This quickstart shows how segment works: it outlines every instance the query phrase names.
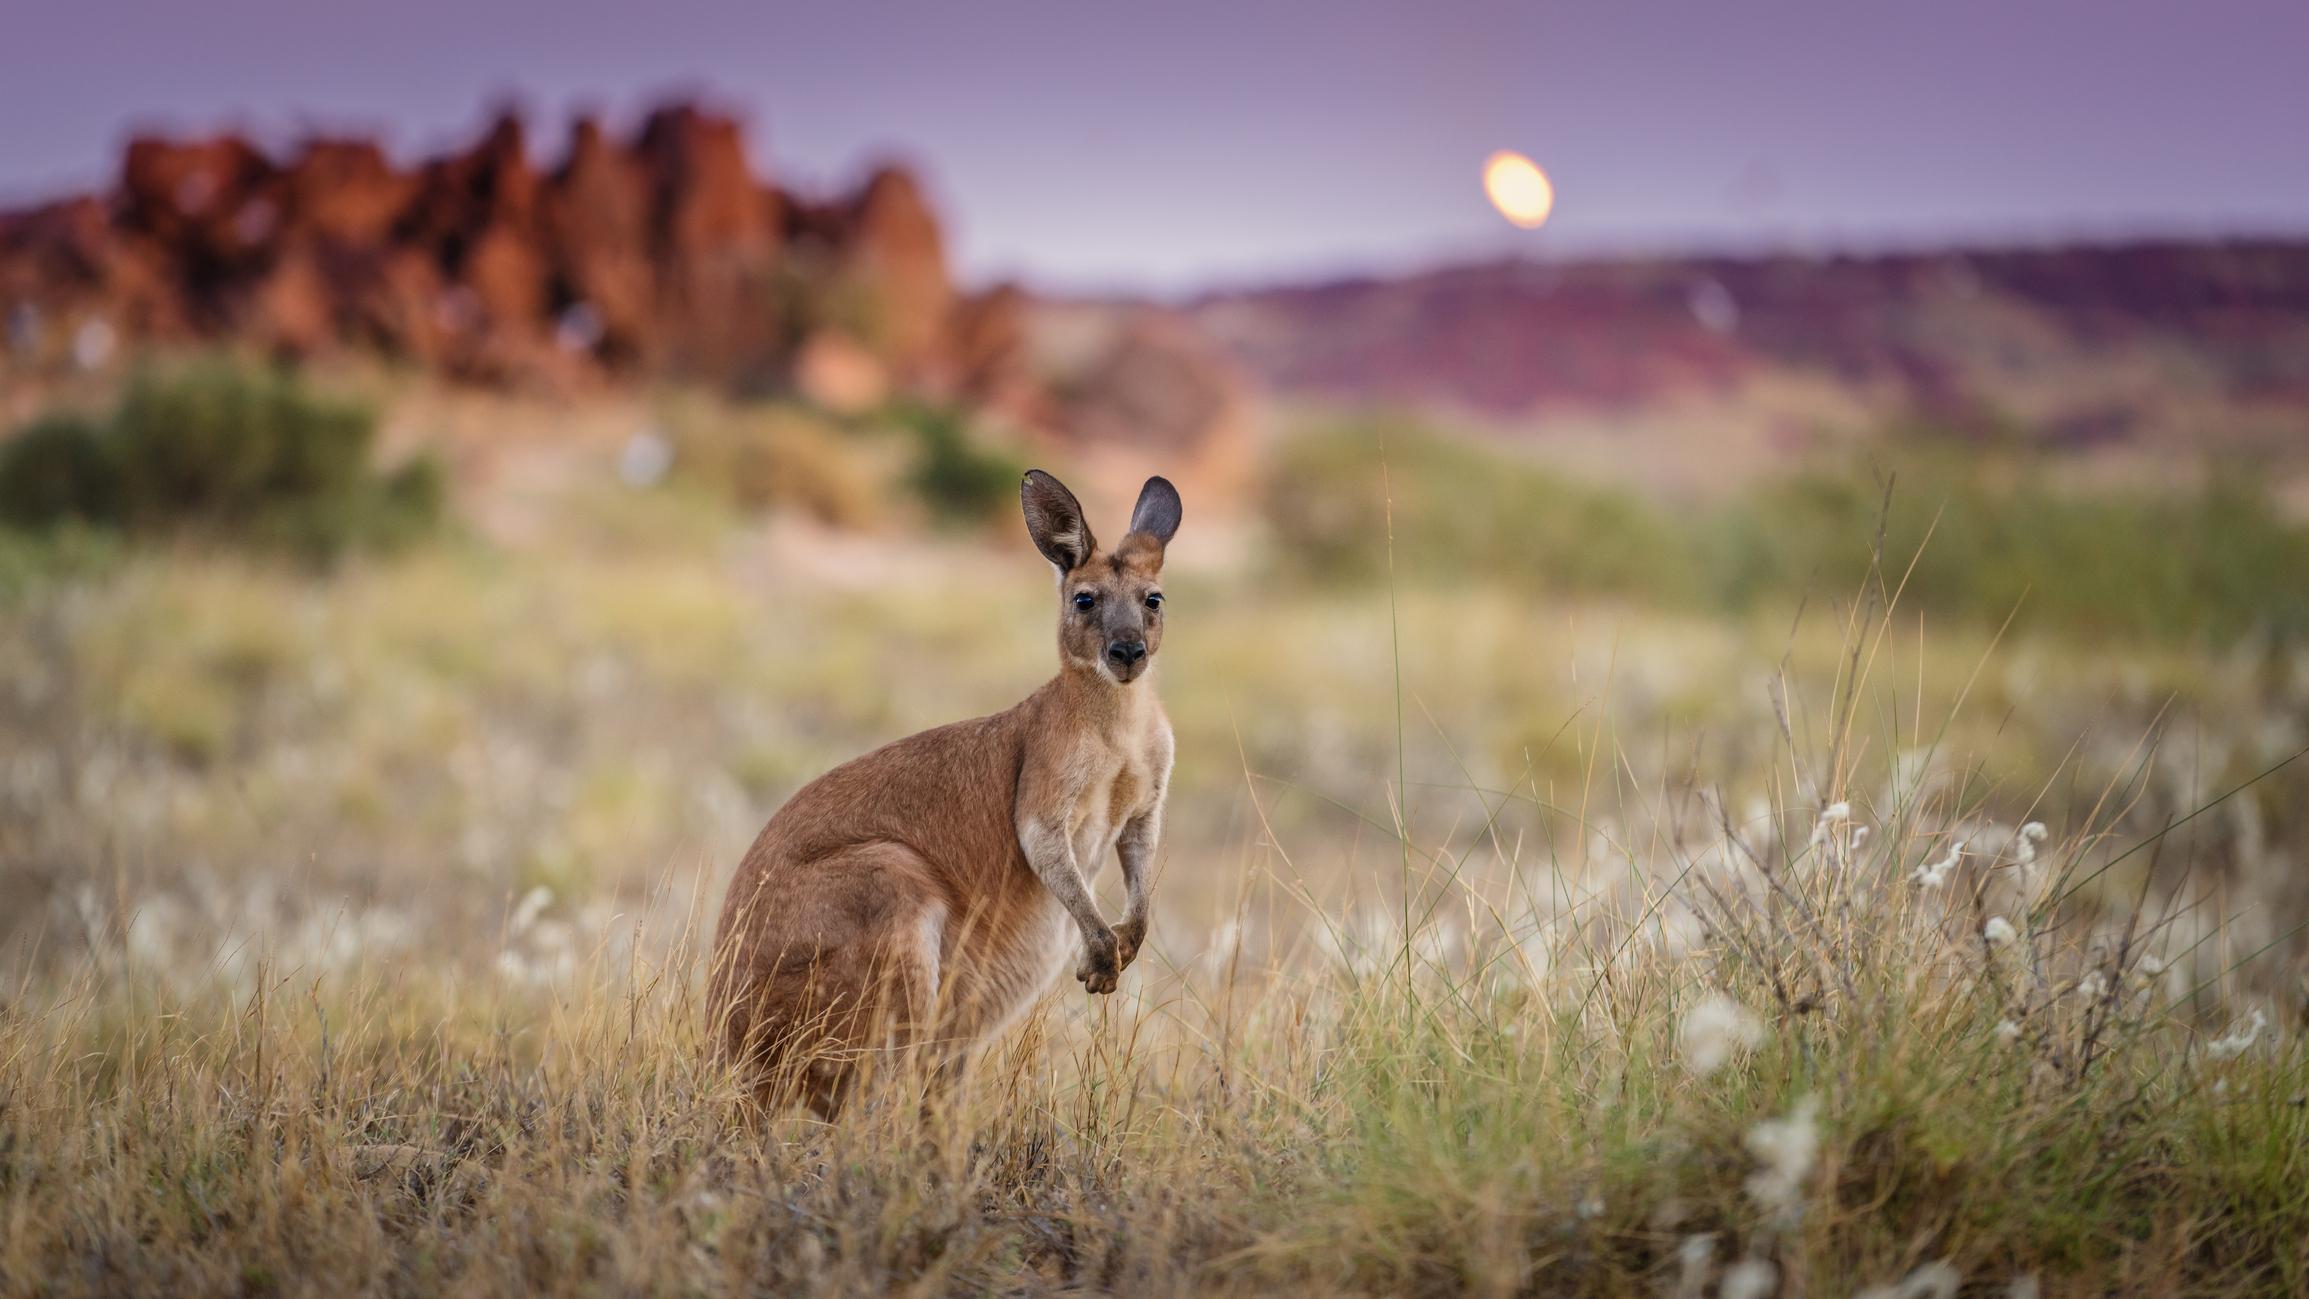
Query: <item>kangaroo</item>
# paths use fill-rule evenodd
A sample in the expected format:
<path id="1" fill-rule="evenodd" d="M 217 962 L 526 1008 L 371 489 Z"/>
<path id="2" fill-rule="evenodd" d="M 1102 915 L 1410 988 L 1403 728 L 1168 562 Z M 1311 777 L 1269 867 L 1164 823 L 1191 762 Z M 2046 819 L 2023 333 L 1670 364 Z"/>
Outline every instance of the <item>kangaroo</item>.
<path id="1" fill-rule="evenodd" d="M 837 767 L 803 787 L 769 819 L 732 878 L 717 931 L 709 1004 L 720 1020 L 717 1040 L 766 1105 L 797 1098 L 827 1118 L 837 1112 L 868 1055 L 897 1048 L 933 1048 L 939 1076 L 951 1078 L 971 1047 L 1002 1031 L 1042 993 L 1073 953 L 1075 977 L 1090 994 L 1111 994 L 1146 942 L 1152 869 L 1173 757 L 1173 735 L 1150 680 L 1165 621 L 1160 580 L 1165 550 L 1181 521 L 1181 499 L 1164 477 L 1146 480 L 1124 537 L 1109 551 L 1098 546 L 1077 499 L 1057 478 L 1037 469 L 1024 475 L 1020 495 L 1029 536 L 1057 572 L 1059 674 L 1009 710 L 911 735 Z M 1089 888 L 1111 849 L 1120 859 L 1128 897 L 1123 920 L 1109 927 Z"/>

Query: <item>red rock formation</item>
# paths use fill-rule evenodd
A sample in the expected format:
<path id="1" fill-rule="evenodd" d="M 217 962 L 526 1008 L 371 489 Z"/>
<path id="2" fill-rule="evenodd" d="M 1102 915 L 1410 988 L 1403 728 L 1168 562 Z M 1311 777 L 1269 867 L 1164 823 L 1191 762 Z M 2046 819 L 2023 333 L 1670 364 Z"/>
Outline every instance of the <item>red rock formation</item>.
<path id="1" fill-rule="evenodd" d="M 65 353 L 71 333 L 82 324 L 95 321 L 110 329 L 127 328 L 140 337 L 170 337 L 186 329 L 187 302 L 179 266 L 158 243 L 118 224 L 103 199 L 85 196 L 0 218 L 0 315 L 8 318 L 11 347 L 17 354 L 52 359 Z"/>
<path id="2" fill-rule="evenodd" d="M 145 136 L 132 140 L 124 156 L 117 203 L 124 224 L 195 257 L 223 258 L 243 250 L 231 219 L 250 194 L 272 181 L 274 165 L 250 144 L 236 137 L 228 136 L 186 143 Z"/>
<path id="3" fill-rule="evenodd" d="M 549 187 L 544 217 L 545 233 L 563 277 L 567 311 L 581 306 L 591 311 L 599 326 L 598 352 L 606 363 L 619 367 L 652 365 L 662 353 L 653 329 L 658 315 L 655 254 L 651 232 L 653 200 L 647 172 L 634 157 L 610 142 L 597 121 L 583 117 L 574 125 L 567 159 Z"/>
<path id="4" fill-rule="evenodd" d="M 936 221 L 911 174 L 889 166 L 873 173 L 853 203 L 840 274 L 867 296 L 873 345 L 901 374 L 917 373 L 934 366 L 955 303 Z"/>
<path id="5" fill-rule="evenodd" d="M 315 138 L 305 143 L 298 158 L 286 168 L 276 195 L 262 195 L 236 215 L 236 229 L 254 243 L 271 239 L 285 227 L 348 249 L 370 248 L 385 243 L 416 189 L 413 178 L 395 171 L 376 142 L 358 139 Z"/>
<path id="6" fill-rule="evenodd" d="M 519 116 L 501 113 L 474 145 L 400 169 L 370 140 L 316 137 L 279 162 L 240 138 L 132 141 L 113 191 L 0 218 L 0 367 L 70 364 L 75 332 L 89 326 L 125 343 L 191 337 L 248 339 L 296 356 L 365 347 L 479 380 L 558 384 L 592 375 L 667 374 L 758 388 L 791 387 L 805 342 L 830 329 L 816 356 L 857 356 L 901 386 L 952 395 L 1016 387 L 1000 307 L 960 305 L 949 280 L 939 227 L 912 177 L 886 167 L 854 194 L 820 205 L 790 201 L 753 172 L 738 121 L 680 103 L 652 112 L 629 141 L 615 141 L 596 121 L 580 119 L 557 166 L 539 166 Z"/>
<path id="7" fill-rule="evenodd" d="M 1005 284 L 958 301 L 952 314 L 947 350 L 955 369 L 956 390 L 964 399 L 1023 415 L 1033 416 L 1040 401 L 1039 386 L 1031 360 L 1026 328 L 1029 305 L 1023 292 L 1013 285 Z"/>
<path id="8" fill-rule="evenodd" d="M 652 248 L 659 275 L 660 338 L 668 363 L 675 371 L 757 384 L 774 375 L 782 358 L 776 280 L 781 233 L 775 194 L 752 177 L 737 123 L 680 104 L 652 113 L 642 130 L 635 149 L 649 175 Z"/>

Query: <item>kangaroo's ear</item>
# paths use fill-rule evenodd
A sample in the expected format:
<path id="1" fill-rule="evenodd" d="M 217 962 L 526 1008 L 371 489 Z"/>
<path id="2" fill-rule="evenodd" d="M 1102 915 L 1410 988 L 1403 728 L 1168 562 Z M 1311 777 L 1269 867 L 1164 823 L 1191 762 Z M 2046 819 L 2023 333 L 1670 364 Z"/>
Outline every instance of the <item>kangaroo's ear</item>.
<path id="1" fill-rule="evenodd" d="M 1063 574 L 1083 564 L 1094 552 L 1096 544 L 1077 499 L 1057 478 L 1035 468 L 1025 474 L 1021 487 L 1022 506 L 1029 533 L 1039 551 Z"/>
<path id="2" fill-rule="evenodd" d="M 1132 534 L 1149 536 L 1160 546 L 1167 546 L 1182 520 L 1182 504 L 1177 491 L 1167 479 L 1157 476 L 1147 479 L 1135 506 L 1129 529 Z"/>

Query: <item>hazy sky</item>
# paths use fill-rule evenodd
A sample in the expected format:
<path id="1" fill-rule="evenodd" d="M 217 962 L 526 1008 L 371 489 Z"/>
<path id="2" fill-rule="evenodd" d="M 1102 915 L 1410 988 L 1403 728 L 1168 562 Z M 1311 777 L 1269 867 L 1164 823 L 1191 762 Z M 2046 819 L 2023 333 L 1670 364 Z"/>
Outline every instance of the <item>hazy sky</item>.
<path id="1" fill-rule="evenodd" d="M 101 180 L 131 126 L 245 127 L 285 138 L 306 123 L 380 130 L 403 154 L 467 136 L 492 101 L 517 92 L 556 148 L 560 118 L 580 103 L 628 116 L 666 90 L 699 88 L 751 117 L 757 158 L 794 182 L 821 186 L 854 178 L 869 159 L 897 155 L 918 162 L 940 197 L 966 275 L 1021 274 L 1042 285 L 1173 289 L 1501 253 L 1775 245 L 1842 246 L 2156 232 L 2309 231 L 2309 0 L 1803 0 L 1797 3 L 1412 4 L 1066 0 L 776 4 L 755 0 L 396 0 L 202 0 L 129 5 L 100 0 L 11 0 L 0 38 L 0 198 L 21 200 Z M 1545 229 L 1520 233 L 1489 211 L 1477 182 L 1482 159 L 1498 147 L 1527 151 L 1555 177 L 1559 205 Z"/>

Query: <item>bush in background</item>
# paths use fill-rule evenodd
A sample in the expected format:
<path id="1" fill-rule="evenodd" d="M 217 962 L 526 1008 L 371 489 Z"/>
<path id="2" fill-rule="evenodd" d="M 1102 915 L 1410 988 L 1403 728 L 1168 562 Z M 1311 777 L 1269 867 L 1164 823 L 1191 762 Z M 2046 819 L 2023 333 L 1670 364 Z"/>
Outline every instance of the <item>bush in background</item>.
<path id="1" fill-rule="evenodd" d="M 1272 466 L 1265 506 L 1286 563 L 1315 578 L 1352 580 L 1385 574 L 1391 538 L 1396 569 L 1423 580 L 1502 575 L 1559 591 L 1640 593 L 1682 599 L 1693 590 L 1688 546 L 1664 514 L 1627 492 L 1586 484 L 1405 421 L 1374 420 L 1356 423 L 1285 443 Z"/>
<path id="2" fill-rule="evenodd" d="M 76 414 L 54 413 L 38 418 L 0 446 L 0 519 L 22 528 L 48 530 L 67 524 L 102 525 L 118 523 L 125 515 L 124 474 L 116 446 L 101 423 Z"/>
<path id="3" fill-rule="evenodd" d="M 443 512 L 445 481 L 438 463 L 421 457 L 385 474 L 372 470 L 377 416 L 365 405 L 320 394 L 285 370 L 212 359 L 143 372 L 133 379 L 112 411 L 101 419 L 60 413 L 42 418 L 0 446 L 0 522 L 37 533 L 70 524 L 141 534 L 188 534 L 282 550 L 322 561 L 354 549 L 390 547 L 411 540 L 434 527 Z"/>
<path id="4" fill-rule="evenodd" d="M 2017 611 L 2026 624 L 2064 634 L 2158 640 L 2259 635 L 2287 641 L 2309 634 L 2309 530 L 2286 518 L 2264 488 L 2240 477 L 2217 477 L 2195 490 L 2107 489 L 2068 492 L 2025 447 L 1955 447 L 1943 441 L 1894 437 L 1880 445 L 1880 464 L 1851 461 L 1810 468 L 1759 484 L 1713 506 L 1666 507 L 1620 489 L 1572 481 L 1501 451 L 1401 422 L 1364 422 L 1315 431 L 1283 446 L 1273 466 L 1263 508 L 1287 565 L 1320 579 L 1371 579 L 1387 572 L 1391 512 L 1396 571 L 1415 580 L 1478 576 L 1548 591 L 1625 595 L 1660 604 L 1736 612 L 1790 604 L 1810 592 L 1852 592 L 1867 579 L 1880 532 L 1889 576 L 1906 581 L 1902 606 L 1923 613 L 1995 625 Z"/>
<path id="5" fill-rule="evenodd" d="M 2225 641 L 2256 633 L 2285 641 L 2309 633 L 2309 530 L 2285 519 L 2265 490 L 2240 479 L 2218 477 L 2189 490 L 2111 489 L 2064 491 L 2029 456 L 1896 445 L 1886 458 L 1898 469 L 1889 486 L 1863 467 L 1807 471 L 1748 492 L 1716 515 L 1704 531 L 1712 588 L 1725 605 L 1741 609 L 1800 590 L 1851 590 L 1864 576 L 1880 528 L 1890 579 L 1906 576 L 1903 604 L 1948 616 L 1995 624 L 2015 612 L 2027 623 L 2077 635 L 2164 639 L 2206 636 Z"/>
<path id="6" fill-rule="evenodd" d="M 934 515 L 948 521 L 981 521 L 1016 506 L 1020 482 L 1027 466 L 1018 459 L 975 439 L 966 411 L 949 405 L 902 404 L 887 411 L 886 420 L 911 434 L 915 442 L 915 460 L 909 483 Z"/>

